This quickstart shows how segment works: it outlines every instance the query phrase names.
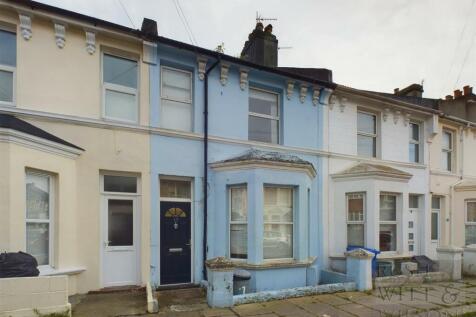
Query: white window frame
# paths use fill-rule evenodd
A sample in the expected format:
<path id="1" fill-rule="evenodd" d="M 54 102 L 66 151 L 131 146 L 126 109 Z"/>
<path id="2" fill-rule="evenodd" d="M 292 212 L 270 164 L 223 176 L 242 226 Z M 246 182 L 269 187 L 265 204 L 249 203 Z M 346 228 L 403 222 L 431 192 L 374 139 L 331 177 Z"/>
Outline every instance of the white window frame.
<path id="1" fill-rule="evenodd" d="M 295 198 L 296 192 L 294 186 L 276 185 L 267 185 L 269 184 L 263 186 L 263 209 L 262 213 L 263 225 L 262 229 L 264 234 L 264 225 L 271 225 L 275 224 L 280 225 L 292 225 L 292 256 L 287 258 L 280 258 L 264 259 L 264 243 L 262 247 L 263 257 L 263 262 L 269 263 L 270 262 L 295 260 L 295 217 L 296 207 Z M 290 189 L 292 197 L 292 222 L 282 222 L 268 221 L 264 221 L 264 208 L 265 196 L 264 198 L 265 193 L 264 189 L 268 187 L 271 188 L 286 189 Z M 264 235 L 263 238 L 264 241 Z"/>
<path id="2" fill-rule="evenodd" d="M 49 253 L 48 264 L 44 265 L 39 265 L 38 269 L 42 272 L 56 268 L 55 267 L 54 259 L 55 257 L 55 251 L 54 249 L 55 243 L 54 239 L 55 235 L 55 185 L 55 179 L 53 175 L 46 172 L 37 171 L 28 169 L 25 173 L 25 202 L 26 204 L 26 179 L 27 175 L 31 175 L 48 178 L 49 190 L 49 219 L 28 219 L 27 206 L 25 205 L 25 251 L 27 246 L 26 233 L 27 235 L 26 228 L 27 224 L 32 223 L 45 223 L 49 224 L 49 236 L 48 251 Z"/>
<path id="3" fill-rule="evenodd" d="M 140 175 L 132 173 L 124 172 L 118 172 L 108 171 L 106 172 L 101 172 L 100 177 L 100 193 L 101 195 L 120 196 L 140 196 L 141 194 L 141 187 Z M 104 188 L 105 183 L 104 176 L 119 176 L 135 178 L 136 180 L 136 191 L 135 193 L 131 192 L 121 192 L 105 191 Z"/>
<path id="4" fill-rule="evenodd" d="M 410 123 L 408 126 L 410 130 L 412 125 L 412 124 L 418 126 L 418 140 L 414 140 L 409 134 L 409 144 L 414 144 L 418 145 L 418 159 L 416 162 L 414 161 L 410 161 L 411 163 L 420 163 L 423 161 L 422 158 L 422 141 L 421 143 L 422 135 L 422 131 L 421 127 L 422 127 L 421 123 L 414 121 L 410 121 Z"/>
<path id="5" fill-rule="evenodd" d="M 368 245 L 367 244 L 366 231 L 366 192 L 354 192 L 350 193 L 346 193 L 346 238 L 347 246 L 349 246 L 348 235 L 348 225 L 363 225 L 364 241 L 364 246 Z M 353 197 L 353 196 L 357 196 L 359 195 L 363 196 L 362 197 L 363 203 L 363 219 L 358 221 L 349 219 L 349 199 Z"/>
<path id="6" fill-rule="evenodd" d="M 278 129 L 277 134 L 277 139 L 276 143 L 270 142 L 265 142 L 253 140 L 252 141 L 249 137 L 249 125 L 248 128 L 248 137 L 249 141 L 265 143 L 274 144 L 280 144 L 280 132 L 281 134 L 280 118 L 281 114 L 280 103 L 279 93 L 274 92 L 269 90 L 262 89 L 254 87 L 250 87 L 249 90 L 253 90 L 260 91 L 265 93 L 272 94 L 276 96 L 277 104 L 277 116 L 267 115 L 249 111 L 250 108 L 249 99 L 248 97 L 248 117 L 250 116 L 262 118 L 276 121 Z"/>
<path id="7" fill-rule="evenodd" d="M 136 124 L 140 121 L 139 100 L 140 74 L 140 70 L 139 68 L 140 64 L 138 59 L 125 54 L 112 53 L 104 50 L 101 54 L 101 72 L 102 94 L 102 116 L 105 120 L 121 122 L 132 123 Z M 133 88 L 106 82 L 104 80 L 104 55 L 109 55 L 116 58 L 125 59 L 136 62 L 137 64 L 137 87 Z M 127 120 L 127 119 L 111 117 L 106 115 L 106 91 L 108 90 L 135 96 L 136 120 Z"/>
<path id="8" fill-rule="evenodd" d="M 165 100 L 185 104 L 190 106 L 191 116 L 191 130 L 186 132 L 193 132 L 194 128 L 194 118 L 193 95 L 193 75 L 191 71 L 183 70 L 184 69 L 175 68 L 167 66 L 161 66 L 160 71 L 160 90 L 161 108 L 163 104 L 161 100 Z M 181 100 L 162 95 L 164 91 L 163 86 L 163 78 L 164 80 L 163 71 L 165 69 L 171 71 L 180 72 L 186 74 L 190 77 L 190 100 Z M 160 117 L 160 125 L 162 128 L 162 114 Z"/>
<path id="9" fill-rule="evenodd" d="M 232 221 L 231 213 L 232 201 L 232 189 L 240 188 L 244 188 L 246 190 L 246 194 L 248 194 L 248 189 L 246 184 L 241 184 L 239 185 L 233 185 L 228 187 L 228 195 L 229 199 L 228 204 L 228 215 L 229 219 L 228 232 L 228 237 L 229 257 L 234 261 L 240 261 L 245 262 L 249 259 L 235 258 L 231 257 L 231 227 L 233 224 L 242 225 L 246 225 L 247 229 L 247 234 L 248 232 L 248 218 L 249 220 L 248 205 L 247 208 L 247 220 L 245 221 Z M 249 250 L 248 245 L 249 247 L 248 240 L 247 243 L 247 256 L 248 258 Z"/>
<path id="10" fill-rule="evenodd" d="M 383 192 L 382 191 L 379 195 L 379 225 L 378 229 L 379 237 L 379 247 L 380 245 L 380 230 L 381 232 L 380 226 L 383 225 L 395 225 L 396 227 L 395 250 L 385 251 L 380 251 L 387 254 L 392 253 L 397 253 L 399 250 L 400 227 L 399 222 L 398 203 L 399 195 L 395 193 Z M 395 220 L 391 221 L 387 220 L 381 221 L 380 216 L 381 211 L 380 202 L 381 196 L 391 196 L 395 197 Z"/>
<path id="11" fill-rule="evenodd" d="M 12 84 L 12 101 L 10 102 L 4 101 L 0 101 L 0 105 L 6 106 L 10 106 L 11 107 L 16 105 L 16 69 L 16 65 L 15 67 L 8 65 L 0 64 L 0 71 L 10 72 L 13 74 L 12 79 L 13 83 Z M 9 27 L 4 25 L 0 25 L 0 31 L 8 32 L 13 33 L 17 38 L 17 33 L 14 27 Z M 15 54 L 17 55 L 18 48 L 17 46 Z"/>
<path id="12" fill-rule="evenodd" d="M 468 226 L 475 227 L 476 227 L 476 221 L 468 221 L 468 204 L 471 203 L 476 203 L 476 199 L 469 199 L 465 201 L 465 246 L 466 244 L 466 236 L 467 228 Z"/>
<path id="13" fill-rule="evenodd" d="M 451 165 L 450 163 L 450 168 L 449 171 L 447 165 L 443 167 L 445 171 L 449 172 L 453 172 L 454 171 L 455 163 L 455 150 L 454 152 L 455 144 L 454 131 L 444 128 L 443 128 L 442 132 L 443 136 L 446 133 L 450 135 L 451 148 L 447 148 L 443 147 L 443 141 L 441 147 L 441 151 L 446 154 L 450 153 Z M 442 161 L 441 164 L 443 163 Z"/>
<path id="14" fill-rule="evenodd" d="M 367 111 L 362 109 L 358 109 L 357 111 L 357 115 L 356 119 L 357 119 L 356 123 L 357 131 L 357 155 L 360 156 L 358 153 L 358 136 L 372 137 L 375 141 L 375 155 L 369 157 L 372 158 L 378 158 L 379 156 L 379 148 L 378 141 L 379 133 L 378 135 L 379 127 L 379 123 L 377 114 L 373 112 Z M 358 114 L 360 113 L 370 115 L 374 117 L 375 119 L 375 132 L 374 134 L 360 131 L 358 129 Z"/>
<path id="15" fill-rule="evenodd" d="M 441 211 L 442 197 L 440 196 L 432 196 L 431 199 L 435 198 L 439 199 L 439 209 L 433 208 L 433 204 L 431 200 L 431 206 L 430 225 L 430 240 L 433 242 L 438 242 L 440 237 L 441 230 L 440 225 L 440 217 Z M 436 239 L 433 239 L 432 234 L 432 220 L 433 214 L 436 214 L 437 216 L 437 235 Z"/>

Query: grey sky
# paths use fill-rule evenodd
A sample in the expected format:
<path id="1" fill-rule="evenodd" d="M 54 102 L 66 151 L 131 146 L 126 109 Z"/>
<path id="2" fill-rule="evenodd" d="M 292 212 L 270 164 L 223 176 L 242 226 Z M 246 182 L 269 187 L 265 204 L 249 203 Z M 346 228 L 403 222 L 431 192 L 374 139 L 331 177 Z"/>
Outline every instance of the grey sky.
<path id="1" fill-rule="evenodd" d="M 332 1 L 316 0 L 283 1 L 261 0 L 179 0 L 198 45 L 212 50 L 221 42 L 225 42 L 225 53 L 236 56 L 254 25 L 257 10 L 264 17 L 278 18 L 278 21 L 271 21 L 280 46 L 290 46 L 294 48 L 279 50 L 279 66 L 324 67 L 333 70 L 334 82 L 362 89 L 392 92 L 395 87 L 404 87 L 411 83 L 419 83 L 424 80 L 425 96 L 439 98 L 466 84 L 476 85 L 476 17 L 476 0 L 336 0 Z M 144 16 L 157 20 L 160 35 L 191 43 L 177 12 L 173 0 L 121 0 L 138 29 Z M 42 2 L 132 27 L 131 23 L 117 0 L 40 0 Z"/>

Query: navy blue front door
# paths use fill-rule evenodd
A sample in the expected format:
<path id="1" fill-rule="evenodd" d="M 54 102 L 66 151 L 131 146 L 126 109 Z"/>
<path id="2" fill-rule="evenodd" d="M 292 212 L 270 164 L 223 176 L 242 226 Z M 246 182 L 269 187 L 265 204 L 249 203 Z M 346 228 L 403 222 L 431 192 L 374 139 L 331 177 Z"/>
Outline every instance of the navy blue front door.
<path id="1" fill-rule="evenodd" d="M 161 255 L 160 278 L 162 285 L 166 284 L 191 283 L 191 219 L 190 214 L 191 206 L 191 202 L 174 202 L 162 201 L 160 207 L 160 211 L 161 231 L 160 235 L 161 241 Z"/>

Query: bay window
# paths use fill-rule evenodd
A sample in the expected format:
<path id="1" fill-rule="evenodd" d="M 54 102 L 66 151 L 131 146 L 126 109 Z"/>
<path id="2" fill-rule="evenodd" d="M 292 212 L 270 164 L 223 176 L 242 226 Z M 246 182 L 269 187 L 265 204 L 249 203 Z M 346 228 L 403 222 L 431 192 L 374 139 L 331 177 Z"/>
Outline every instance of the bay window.
<path id="1" fill-rule="evenodd" d="M 13 105 L 15 100 L 15 85 L 16 63 L 16 35 L 15 33 L 0 29 L 0 104 L 9 105 Z"/>
<path id="2" fill-rule="evenodd" d="M 250 88 L 249 91 L 249 108 L 248 131 L 248 136 L 249 140 L 271 143 L 277 144 L 279 141 L 279 111 L 278 94 L 261 90 Z"/>
<path id="3" fill-rule="evenodd" d="M 192 99 L 192 73 L 190 72 L 163 66 L 161 68 L 161 87 L 160 91 L 161 97 L 160 126 L 164 128 L 185 131 L 192 131 L 193 124 L 192 123 L 193 112 Z"/>
<path id="4" fill-rule="evenodd" d="M 103 54 L 103 96 L 104 100 L 103 111 L 103 117 L 107 119 L 136 123 L 138 120 L 138 61 L 106 54 Z"/>
<path id="5" fill-rule="evenodd" d="M 410 122 L 409 127 L 409 161 L 415 163 L 420 163 L 420 125 L 416 123 L 412 122 Z"/>
<path id="6" fill-rule="evenodd" d="M 346 195 L 347 205 L 347 246 L 358 246 L 365 247 L 365 193 L 350 193 Z"/>
<path id="7" fill-rule="evenodd" d="M 476 244 L 476 200 L 466 201 L 466 207 L 465 228 L 465 245 Z"/>
<path id="8" fill-rule="evenodd" d="M 452 171 L 453 169 L 453 134 L 452 132 L 447 130 L 443 130 L 442 137 L 442 161 L 441 159 L 442 168 L 447 171 Z"/>
<path id="9" fill-rule="evenodd" d="M 246 186 L 234 186 L 229 188 L 230 214 L 230 254 L 230 258 L 239 259 L 247 259 L 247 249 L 248 245 L 247 240 L 247 221 L 248 217 L 247 190 Z"/>
<path id="10" fill-rule="evenodd" d="M 264 210 L 263 214 L 264 218 L 263 247 L 263 259 L 293 259 L 293 189 L 289 187 L 278 187 L 264 186 Z"/>
<path id="11" fill-rule="evenodd" d="M 371 157 L 376 157 L 377 147 L 377 126 L 376 115 L 364 112 L 359 111 L 357 115 L 357 149 L 358 155 L 362 156 Z"/>
<path id="12" fill-rule="evenodd" d="M 53 236 L 53 209 L 52 188 L 53 190 L 52 178 L 50 175 L 28 171 L 26 174 L 26 252 L 35 257 L 39 266 L 52 266 Z"/>
<path id="13" fill-rule="evenodd" d="M 397 251 L 397 223 L 396 196 L 389 194 L 380 194 L 380 221 L 379 242 L 380 250 L 381 252 L 388 251 Z"/>

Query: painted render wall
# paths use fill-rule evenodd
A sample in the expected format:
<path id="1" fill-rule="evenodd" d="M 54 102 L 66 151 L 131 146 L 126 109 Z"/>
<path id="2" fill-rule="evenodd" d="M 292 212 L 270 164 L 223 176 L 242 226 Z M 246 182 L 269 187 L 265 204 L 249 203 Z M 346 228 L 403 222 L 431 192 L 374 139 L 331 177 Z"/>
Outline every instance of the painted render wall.
<path id="1" fill-rule="evenodd" d="M 417 164 L 409 162 L 408 146 L 409 142 L 409 126 L 405 123 L 403 114 L 399 116 L 397 122 L 394 121 L 394 109 L 384 118 L 384 109 L 389 107 L 373 101 L 348 97 L 345 107 L 341 107 L 341 98 L 337 98 L 336 102 L 333 106 L 327 107 L 329 119 L 329 168 L 327 181 L 328 187 L 328 200 L 329 234 L 327 239 L 331 258 L 342 258 L 347 244 L 346 229 L 346 193 L 359 192 L 366 192 L 366 246 L 379 249 L 378 240 L 379 224 L 378 224 L 380 192 L 390 192 L 397 193 L 400 207 L 399 211 L 398 254 L 409 254 L 408 247 L 408 194 L 417 194 L 421 195 L 418 219 L 420 242 L 417 242 L 421 254 L 426 254 L 430 247 L 429 243 L 430 225 L 430 208 L 428 154 L 428 147 L 425 141 L 428 137 L 427 128 L 431 119 L 431 114 L 412 113 L 410 119 L 420 123 L 421 129 L 421 151 L 422 163 Z M 335 179 L 331 176 L 360 163 L 368 163 L 389 166 L 413 175 L 411 179 L 407 182 L 376 178 L 361 178 Z M 377 158 L 362 157 L 357 155 L 357 109 L 373 113 L 377 116 Z"/>
<path id="2" fill-rule="evenodd" d="M 16 106 L 26 109 L 96 119 L 102 119 L 102 51 L 115 53 L 138 59 L 139 73 L 138 79 L 139 111 L 139 124 L 148 125 L 149 110 L 148 103 L 148 65 L 141 62 L 142 50 L 142 41 L 138 39 L 115 38 L 101 33 L 96 34 L 96 52 L 91 55 L 86 51 L 85 32 L 83 28 L 68 24 L 66 28 L 66 43 L 63 49 L 58 48 L 55 41 L 54 23 L 36 14 L 32 19 L 32 36 L 28 41 L 23 39 L 20 32 L 18 12 L 2 9 L 0 16 L 0 21 L 6 25 L 11 26 L 17 30 Z"/>
<path id="3" fill-rule="evenodd" d="M 32 124 L 86 149 L 76 160 L 14 144 L 0 143 L 4 149 L 8 145 L 9 177 L 1 179 L 2 186 L 9 180 L 9 204 L 6 210 L 2 210 L 1 219 L 10 219 L 8 226 L 9 238 L 6 246 L 2 244 L 2 250 L 12 251 L 25 250 L 25 218 L 24 214 L 25 206 L 25 168 L 31 168 L 54 174 L 57 183 L 56 192 L 57 203 L 55 211 L 58 216 L 55 222 L 56 233 L 55 238 L 56 244 L 54 249 L 56 256 L 55 269 L 62 270 L 81 268 L 86 269 L 82 273 L 70 277 L 70 293 L 84 293 L 88 291 L 101 288 L 101 272 L 100 253 L 102 240 L 100 236 L 101 228 L 100 216 L 101 212 L 100 205 L 101 199 L 99 181 L 101 171 L 127 172 L 140 176 L 140 190 L 141 228 L 148 228 L 150 215 L 149 196 L 149 165 L 149 138 L 147 134 L 116 130 L 102 129 L 64 123 L 56 123 L 34 120 L 27 120 Z M 144 285 L 149 279 L 149 231 L 141 229 L 141 244 L 139 248 L 141 265 L 141 280 Z"/>
<path id="4" fill-rule="evenodd" d="M 232 65 L 229 72 L 227 85 L 222 85 L 219 80 L 219 66 L 209 74 L 209 163 L 218 161 L 242 154 L 250 148 L 258 148 L 265 151 L 285 150 L 293 153 L 292 147 L 300 147 L 294 154 L 313 163 L 318 172 L 318 177 L 308 183 L 311 189 L 310 202 L 311 206 L 310 229 L 306 229 L 302 234 L 311 229 L 310 239 L 300 238 L 300 244 L 305 244 L 306 254 L 317 255 L 321 250 L 320 241 L 323 241 L 318 230 L 321 226 L 322 208 L 320 189 L 322 188 L 321 161 L 318 155 L 310 153 L 322 146 L 322 105 L 312 106 L 310 90 L 303 105 L 299 100 L 298 86 L 295 87 L 291 100 L 287 100 L 285 92 L 285 79 L 251 70 L 249 74 L 249 85 L 242 91 L 239 86 L 239 70 L 237 66 Z M 155 134 L 151 135 L 151 211 L 151 253 L 152 283 L 159 284 L 159 254 L 160 250 L 159 235 L 159 200 L 153 193 L 159 193 L 159 176 L 178 176 L 187 177 L 192 180 L 194 190 L 192 207 L 193 213 L 193 280 L 196 284 L 202 280 L 203 256 L 202 244 L 203 232 L 203 154 L 203 96 L 204 82 L 198 78 L 196 56 L 190 53 L 159 45 L 158 50 L 158 64 L 152 66 L 150 71 L 151 93 L 151 127 L 160 127 L 160 65 L 193 71 L 193 133 L 170 131 L 170 136 Z M 248 141 L 248 92 L 249 86 L 275 91 L 280 94 L 281 128 L 280 145 L 275 145 Z M 226 187 L 226 182 L 214 180 L 215 173 L 209 168 L 209 177 L 208 258 L 227 254 L 228 246 L 224 244 L 226 232 L 222 224 L 227 208 L 223 210 L 222 201 L 218 204 L 216 200 L 227 199 L 221 193 Z M 280 175 L 275 171 L 261 171 L 270 177 Z M 301 270 L 302 279 L 306 281 L 306 270 Z M 263 289 L 274 286 L 261 282 Z M 212 64 L 214 60 L 209 60 L 207 66 Z M 284 275 L 290 277 L 291 271 Z"/>

